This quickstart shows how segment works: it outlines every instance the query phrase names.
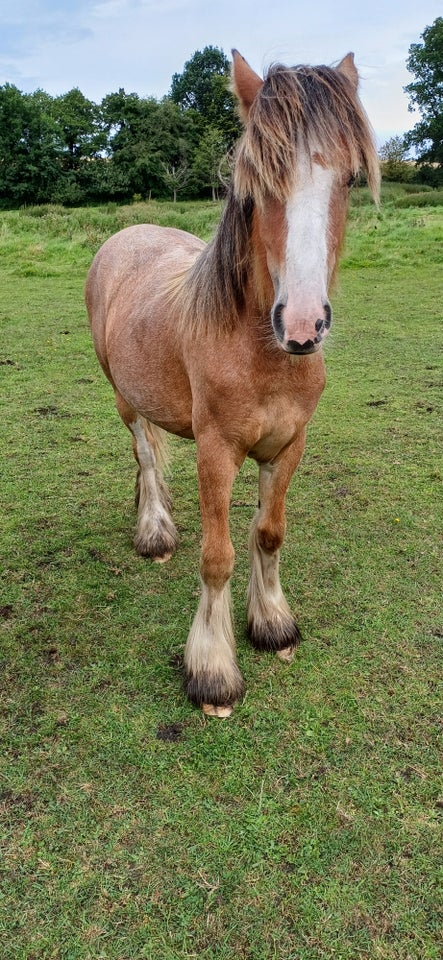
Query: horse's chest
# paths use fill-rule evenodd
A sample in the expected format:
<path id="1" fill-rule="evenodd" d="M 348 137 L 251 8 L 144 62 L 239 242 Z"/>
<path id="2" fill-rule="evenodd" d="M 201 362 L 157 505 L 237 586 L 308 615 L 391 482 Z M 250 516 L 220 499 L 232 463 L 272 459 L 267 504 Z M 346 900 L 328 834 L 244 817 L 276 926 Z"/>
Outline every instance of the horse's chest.
<path id="1" fill-rule="evenodd" d="M 254 452 L 261 458 L 268 455 L 275 456 L 276 452 L 292 442 L 306 426 L 314 412 L 325 383 L 323 359 L 319 357 L 319 363 L 309 366 L 299 365 L 299 369 L 288 373 L 284 372 L 277 378 L 262 384 L 261 396 L 256 398 L 257 404 L 261 412 L 261 434 L 254 448 Z"/>
<path id="2" fill-rule="evenodd" d="M 191 376 L 193 400 L 193 420 L 197 433 L 208 426 L 217 427 L 225 438 L 237 444 L 261 460 L 272 459 L 298 436 L 312 416 L 324 386 L 324 366 L 321 354 L 306 358 L 294 358 L 274 352 L 269 355 L 245 353 L 243 344 L 238 344 L 238 350 L 223 351 L 222 347 L 215 355 L 200 357 L 201 363 L 193 366 Z"/>
<path id="3" fill-rule="evenodd" d="M 293 398 L 280 396 L 262 403 L 260 410 L 259 426 L 257 438 L 250 451 L 260 459 L 271 459 L 283 448 L 293 441 L 296 436 L 304 429 L 306 418 L 304 410 Z"/>
<path id="4" fill-rule="evenodd" d="M 311 417 L 317 405 L 325 384 L 325 374 L 323 357 L 319 354 L 314 357 L 293 359 L 284 357 L 283 363 L 274 370 L 270 371 L 263 377 L 261 391 L 261 399 L 274 426 L 277 430 L 280 423 L 284 428 L 295 421 L 301 425 L 305 425 Z"/>

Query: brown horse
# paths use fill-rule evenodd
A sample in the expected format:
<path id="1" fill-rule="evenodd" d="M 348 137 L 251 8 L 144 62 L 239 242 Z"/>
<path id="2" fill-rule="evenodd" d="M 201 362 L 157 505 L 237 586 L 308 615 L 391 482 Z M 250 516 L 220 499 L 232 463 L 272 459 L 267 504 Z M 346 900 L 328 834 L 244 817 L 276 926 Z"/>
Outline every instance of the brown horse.
<path id="1" fill-rule="evenodd" d="M 370 127 L 357 94 L 358 76 L 351 53 L 334 68 L 273 66 L 263 81 L 235 50 L 233 54 L 233 87 L 245 127 L 234 158 L 232 182 L 218 229 L 210 245 L 183 231 L 149 225 L 128 227 L 109 239 L 95 257 L 87 280 L 86 297 L 97 357 L 113 387 L 120 416 L 132 434 L 133 451 L 139 466 L 137 489 L 138 516 L 135 545 L 138 552 L 160 562 L 169 559 L 178 544 L 167 490 L 161 474 L 164 431 L 196 440 L 202 533 L 201 598 L 184 652 L 187 696 L 208 714 L 227 717 L 245 689 L 236 661 L 229 584 L 235 558 L 229 531 L 229 509 L 233 480 L 247 455 L 259 464 L 259 504 L 249 536 L 250 576 L 247 604 L 249 636 L 255 648 L 274 651 L 284 660 L 290 660 L 300 636 L 279 581 L 279 552 L 285 535 L 285 498 L 290 480 L 304 450 L 306 428 L 325 385 L 322 346 L 332 318 L 328 295 L 344 234 L 349 188 L 362 170 L 376 197 L 379 183 L 378 162 Z"/>

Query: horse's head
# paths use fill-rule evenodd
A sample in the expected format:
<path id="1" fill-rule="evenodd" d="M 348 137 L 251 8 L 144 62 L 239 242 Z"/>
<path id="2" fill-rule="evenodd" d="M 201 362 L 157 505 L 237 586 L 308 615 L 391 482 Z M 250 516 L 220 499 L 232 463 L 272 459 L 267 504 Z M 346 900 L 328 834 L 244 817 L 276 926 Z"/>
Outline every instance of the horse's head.
<path id="1" fill-rule="evenodd" d="M 357 94 L 358 76 L 351 53 L 336 67 L 272 67 L 263 82 L 237 51 L 233 51 L 233 83 L 245 129 L 239 145 L 234 172 L 234 191 L 239 198 L 251 197 L 254 202 L 254 239 L 273 285 L 272 324 L 278 343 L 289 354 L 307 354 L 317 351 L 330 329 L 332 316 L 328 295 L 343 239 L 350 187 L 360 170 L 365 171 L 373 193 L 377 195 L 379 179 L 378 161 L 371 130 Z"/>

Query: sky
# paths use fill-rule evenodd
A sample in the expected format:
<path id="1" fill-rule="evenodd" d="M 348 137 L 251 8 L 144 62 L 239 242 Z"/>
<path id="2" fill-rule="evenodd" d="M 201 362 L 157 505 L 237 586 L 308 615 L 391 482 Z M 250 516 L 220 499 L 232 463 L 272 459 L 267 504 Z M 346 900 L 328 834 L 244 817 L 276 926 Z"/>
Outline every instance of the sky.
<path id="1" fill-rule="evenodd" d="M 232 47 L 236 47 L 260 75 L 272 62 L 332 64 L 353 50 L 361 79 L 360 94 L 380 143 L 411 128 L 420 117 L 408 111 L 408 98 L 402 88 L 413 79 L 405 67 L 410 44 L 420 41 L 421 33 L 443 12 L 441 0 L 371 0 L 370 4 L 353 0 L 157 0 L 0 0 L 0 85 L 10 83 L 27 93 L 40 88 L 55 97 L 77 86 L 87 98 L 99 104 L 104 96 L 123 87 L 125 91 L 160 98 L 169 92 L 173 73 L 180 73 L 195 51 L 209 45 L 218 46 L 229 56 Z"/>

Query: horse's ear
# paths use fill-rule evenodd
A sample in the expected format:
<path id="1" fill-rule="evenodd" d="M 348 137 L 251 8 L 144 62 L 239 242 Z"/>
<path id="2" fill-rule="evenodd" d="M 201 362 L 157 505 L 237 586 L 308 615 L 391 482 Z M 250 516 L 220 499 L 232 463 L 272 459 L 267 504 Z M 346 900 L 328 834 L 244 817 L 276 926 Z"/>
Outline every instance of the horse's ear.
<path id="1" fill-rule="evenodd" d="M 337 70 L 345 76 L 351 83 L 355 90 L 357 90 L 359 78 L 357 69 L 356 68 L 354 60 L 354 54 L 351 52 L 346 55 L 340 62 L 337 67 Z"/>
<path id="2" fill-rule="evenodd" d="M 234 49 L 232 52 L 233 59 L 232 80 L 232 88 L 239 102 L 240 113 L 243 120 L 246 120 L 253 101 L 256 95 L 263 84 L 263 80 L 255 73 L 238 51 Z"/>

